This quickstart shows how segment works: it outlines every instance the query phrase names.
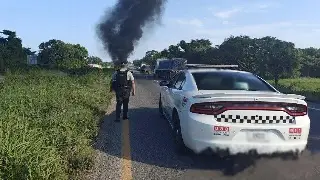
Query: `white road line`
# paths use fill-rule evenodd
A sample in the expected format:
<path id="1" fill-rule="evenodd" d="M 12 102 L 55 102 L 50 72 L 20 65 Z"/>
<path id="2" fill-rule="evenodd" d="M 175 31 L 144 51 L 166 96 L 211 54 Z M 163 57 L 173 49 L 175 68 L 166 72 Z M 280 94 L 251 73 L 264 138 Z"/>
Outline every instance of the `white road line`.
<path id="1" fill-rule="evenodd" d="M 309 109 L 317 111 L 320 111 L 320 109 L 311 107 L 308 107 Z"/>

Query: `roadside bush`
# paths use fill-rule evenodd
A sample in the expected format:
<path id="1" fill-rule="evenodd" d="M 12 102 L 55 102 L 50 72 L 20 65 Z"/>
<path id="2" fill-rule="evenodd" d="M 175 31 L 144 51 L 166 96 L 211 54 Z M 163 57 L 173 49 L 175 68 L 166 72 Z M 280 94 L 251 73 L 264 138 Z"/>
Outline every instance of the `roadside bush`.
<path id="1" fill-rule="evenodd" d="M 279 91 L 286 93 L 293 93 L 302 95 L 306 96 L 309 100 L 320 100 L 320 78 L 298 78 L 294 79 L 282 79 L 279 81 L 279 85 L 276 87 L 280 90 Z M 274 81 L 270 81 L 268 82 L 274 85 Z"/>
<path id="2" fill-rule="evenodd" d="M 110 71 L 86 70 L 85 73 L 74 73 L 71 75 L 57 71 L 43 70 L 39 68 L 33 68 L 26 70 L 15 70 L 15 72 L 8 73 L 0 88 L 0 179 L 69 179 L 70 175 L 79 170 L 82 171 L 93 166 L 93 150 L 91 146 L 91 141 L 97 134 L 99 121 L 104 114 L 104 111 L 109 103 L 112 95 L 109 92 Z"/>

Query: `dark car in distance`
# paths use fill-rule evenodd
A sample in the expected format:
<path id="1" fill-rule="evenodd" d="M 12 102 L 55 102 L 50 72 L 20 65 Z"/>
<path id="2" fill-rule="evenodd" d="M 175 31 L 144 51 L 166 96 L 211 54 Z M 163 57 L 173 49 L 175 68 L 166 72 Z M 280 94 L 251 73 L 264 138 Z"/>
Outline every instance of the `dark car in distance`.
<path id="1" fill-rule="evenodd" d="M 187 62 L 187 60 L 183 58 L 174 58 L 170 59 L 158 59 L 155 66 L 154 73 L 154 78 L 156 79 L 160 79 L 167 80 L 174 76 L 176 72 L 184 68 Z"/>
<path id="2" fill-rule="evenodd" d="M 140 68 L 140 72 L 143 73 L 151 74 L 152 71 L 150 66 L 148 65 L 144 65 Z"/>

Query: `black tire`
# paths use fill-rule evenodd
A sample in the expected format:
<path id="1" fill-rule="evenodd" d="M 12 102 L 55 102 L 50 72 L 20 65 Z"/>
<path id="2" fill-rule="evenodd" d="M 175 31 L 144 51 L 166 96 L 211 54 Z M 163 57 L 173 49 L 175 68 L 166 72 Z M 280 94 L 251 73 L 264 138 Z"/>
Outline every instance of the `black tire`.
<path id="1" fill-rule="evenodd" d="M 159 101 L 159 112 L 161 117 L 164 117 L 163 108 L 161 99 L 161 95 L 160 94 Z"/>
<path id="2" fill-rule="evenodd" d="M 173 120 L 175 123 L 174 131 L 174 135 L 175 151 L 180 155 L 185 155 L 189 153 L 190 151 L 185 145 L 183 139 L 181 131 L 180 122 L 179 118 L 177 114 L 178 113 L 173 113 Z"/>

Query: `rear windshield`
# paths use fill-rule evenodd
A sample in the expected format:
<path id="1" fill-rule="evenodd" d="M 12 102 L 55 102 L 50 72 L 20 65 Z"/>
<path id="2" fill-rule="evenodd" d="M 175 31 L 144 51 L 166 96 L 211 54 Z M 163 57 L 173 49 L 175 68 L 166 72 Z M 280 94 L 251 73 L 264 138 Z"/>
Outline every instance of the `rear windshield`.
<path id="1" fill-rule="evenodd" d="M 160 61 L 159 64 L 158 69 L 170 69 L 172 65 L 172 61 Z"/>
<path id="2" fill-rule="evenodd" d="M 259 79 L 259 78 L 252 74 L 248 73 L 235 72 L 225 71 L 220 71 L 216 72 L 196 72 L 192 73 L 193 76 L 195 80 L 197 86 L 199 90 L 237 90 L 258 91 L 267 91 L 276 92 L 271 87 Z"/>
<path id="3" fill-rule="evenodd" d="M 178 59 L 173 61 L 173 66 L 172 64 L 173 68 L 179 69 L 183 68 L 186 63 L 186 61 L 184 60 Z"/>

